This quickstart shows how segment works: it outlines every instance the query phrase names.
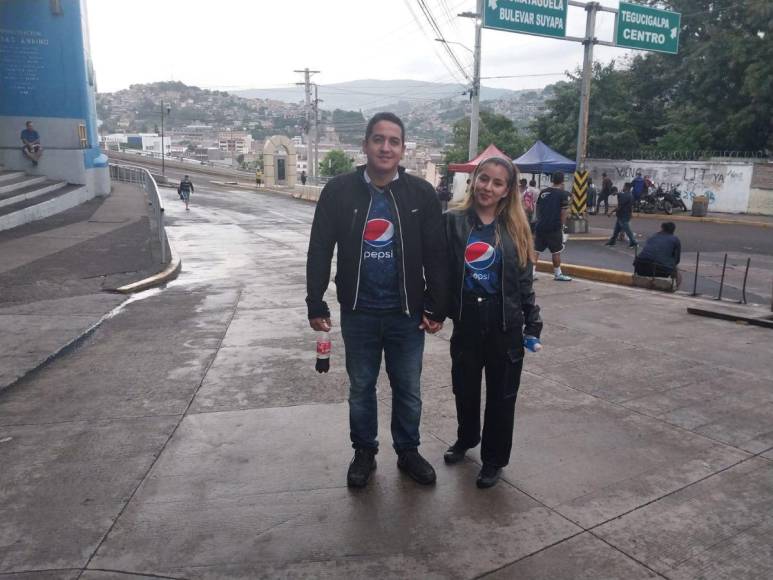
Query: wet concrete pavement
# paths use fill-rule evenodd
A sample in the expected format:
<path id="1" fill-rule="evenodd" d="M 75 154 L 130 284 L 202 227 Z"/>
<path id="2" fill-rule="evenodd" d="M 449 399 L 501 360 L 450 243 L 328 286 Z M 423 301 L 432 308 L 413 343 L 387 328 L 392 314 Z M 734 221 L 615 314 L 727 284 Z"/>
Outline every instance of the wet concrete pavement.
<path id="1" fill-rule="evenodd" d="M 184 262 L 181 276 L 165 288 L 140 294 L 73 351 L 0 395 L 0 578 L 99 579 L 158 578 L 632 578 L 767 578 L 773 573 L 773 372 L 770 330 L 689 316 L 684 309 L 690 299 L 588 282 L 556 283 L 543 276 L 535 285 L 546 322 L 543 353 L 527 357 L 517 409 L 513 457 L 499 486 L 482 492 L 475 487 L 479 456 L 476 449 L 462 465 L 444 466 L 441 453 L 455 437 L 455 416 L 448 355 L 449 327 L 427 340 L 423 380 L 422 450 L 438 469 L 438 485 L 422 488 L 397 471 L 388 429 L 390 391 L 383 375 L 380 381 L 380 463 L 368 488 L 351 492 L 344 483 L 351 452 L 348 439 L 346 388 L 340 333 L 334 328 L 332 368 L 327 376 L 314 373 L 314 336 L 305 319 L 305 252 L 313 205 L 283 197 L 198 184 L 189 213 L 167 189 L 168 234 Z"/>

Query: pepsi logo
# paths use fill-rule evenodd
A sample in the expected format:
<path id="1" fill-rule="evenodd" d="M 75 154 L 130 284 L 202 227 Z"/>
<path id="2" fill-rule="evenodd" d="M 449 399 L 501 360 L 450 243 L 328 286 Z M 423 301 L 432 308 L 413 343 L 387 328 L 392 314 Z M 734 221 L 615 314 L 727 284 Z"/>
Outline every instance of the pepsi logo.
<path id="1" fill-rule="evenodd" d="M 394 233 L 394 228 L 393 223 L 385 219 L 377 218 L 372 219 L 367 222 L 364 234 L 364 241 L 369 245 L 373 247 L 380 248 L 389 245 L 392 241 Z"/>
<path id="2" fill-rule="evenodd" d="M 484 270 L 492 265 L 496 257 L 496 252 L 494 247 L 485 242 L 478 241 L 468 245 L 465 251 L 465 261 L 467 266 L 474 270 Z"/>

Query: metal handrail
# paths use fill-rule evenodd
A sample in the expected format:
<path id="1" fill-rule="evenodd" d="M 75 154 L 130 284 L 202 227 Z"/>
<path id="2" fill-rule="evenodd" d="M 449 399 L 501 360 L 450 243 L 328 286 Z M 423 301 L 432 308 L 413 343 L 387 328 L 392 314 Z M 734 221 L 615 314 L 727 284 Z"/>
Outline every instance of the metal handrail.
<path id="1" fill-rule="evenodd" d="M 166 265 L 167 259 L 167 248 L 168 244 L 164 224 L 164 208 L 163 201 L 160 195 L 157 183 L 150 172 L 146 169 L 142 167 L 133 165 L 109 163 L 110 179 L 123 182 L 139 184 L 145 192 L 148 200 L 148 204 L 152 209 L 154 219 L 150 223 L 156 227 L 161 249 L 161 262 Z"/>

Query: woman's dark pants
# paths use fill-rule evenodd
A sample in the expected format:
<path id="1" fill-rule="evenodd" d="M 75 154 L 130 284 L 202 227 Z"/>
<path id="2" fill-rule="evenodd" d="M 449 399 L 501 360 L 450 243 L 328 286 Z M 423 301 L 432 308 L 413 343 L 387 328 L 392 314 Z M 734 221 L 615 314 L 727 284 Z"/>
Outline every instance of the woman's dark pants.
<path id="1" fill-rule="evenodd" d="M 482 441 L 481 456 L 483 463 L 499 467 L 507 466 L 511 453 L 516 399 L 519 386 L 523 360 L 522 332 L 520 328 L 502 332 L 502 305 L 498 298 L 479 301 L 475 297 L 465 298 L 461 320 L 455 323 L 451 340 L 452 374 L 453 391 L 455 395 L 458 421 L 457 441 L 461 447 L 472 448 Z M 481 441 L 480 407 L 481 401 L 481 382 L 484 369 L 486 380 L 486 397 L 484 421 Z"/>

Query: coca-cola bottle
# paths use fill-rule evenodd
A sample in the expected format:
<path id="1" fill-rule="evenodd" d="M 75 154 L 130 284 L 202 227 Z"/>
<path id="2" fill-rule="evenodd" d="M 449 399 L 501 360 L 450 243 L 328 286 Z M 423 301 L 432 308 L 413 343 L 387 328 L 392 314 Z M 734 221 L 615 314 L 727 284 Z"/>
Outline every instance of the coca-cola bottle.
<path id="1" fill-rule="evenodd" d="M 315 368 L 318 373 L 327 373 L 329 370 L 330 364 L 331 342 L 329 332 L 320 332 L 317 337 L 316 348 L 316 363 Z"/>

